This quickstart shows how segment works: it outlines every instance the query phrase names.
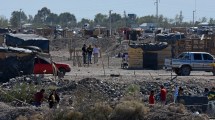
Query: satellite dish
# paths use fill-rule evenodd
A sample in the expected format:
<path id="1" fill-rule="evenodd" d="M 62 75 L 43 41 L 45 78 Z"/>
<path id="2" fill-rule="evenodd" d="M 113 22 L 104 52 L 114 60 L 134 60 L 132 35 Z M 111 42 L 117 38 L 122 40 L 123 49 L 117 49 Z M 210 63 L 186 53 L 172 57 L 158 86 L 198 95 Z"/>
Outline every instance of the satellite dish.
<path id="1" fill-rule="evenodd" d="M 202 41 L 204 38 L 204 34 L 202 34 L 201 39 Z"/>

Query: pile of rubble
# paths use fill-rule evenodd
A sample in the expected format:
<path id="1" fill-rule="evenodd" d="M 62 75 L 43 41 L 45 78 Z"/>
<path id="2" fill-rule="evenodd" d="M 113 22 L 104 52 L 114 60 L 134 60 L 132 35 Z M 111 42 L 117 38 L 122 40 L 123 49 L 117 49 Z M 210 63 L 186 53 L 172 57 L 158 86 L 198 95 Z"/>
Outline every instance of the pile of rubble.
<path id="1" fill-rule="evenodd" d="M 102 80 L 94 78 L 87 78 L 80 80 L 58 80 L 54 82 L 52 78 L 48 78 L 43 76 L 38 77 L 32 76 L 27 76 L 23 77 L 19 77 L 12 79 L 7 83 L 2 84 L 1 89 L 2 90 L 7 92 L 13 90 L 14 86 L 21 85 L 26 83 L 35 87 L 35 90 L 39 90 L 41 88 L 45 88 L 47 92 L 52 88 L 57 89 L 61 99 L 60 104 L 61 108 L 68 109 L 72 109 L 76 111 L 83 112 L 89 107 L 101 102 L 109 104 L 113 108 L 124 100 L 136 100 L 141 102 L 147 106 L 148 95 L 149 91 L 154 90 L 159 93 L 159 87 L 161 84 L 165 86 L 169 92 L 173 92 L 176 84 L 179 86 L 183 86 L 186 95 L 201 95 L 205 86 L 208 84 L 198 83 L 198 80 L 194 81 L 193 80 L 189 80 L 185 82 L 180 82 L 180 80 L 176 81 L 164 81 L 160 80 L 152 81 L 142 81 L 134 80 L 133 82 L 127 83 L 120 82 L 114 81 Z M 0 104 L 0 112 L 1 110 L 0 118 L 14 118 L 20 115 L 32 114 L 38 111 L 38 108 L 33 107 L 29 104 L 22 104 L 17 107 L 14 101 L 20 103 L 15 98 L 12 102 L 4 101 L 1 95 Z M 177 116 L 184 116 L 190 116 L 186 118 L 192 118 L 192 113 L 188 112 L 181 114 L 177 114 L 172 111 L 172 114 L 169 109 L 174 109 L 166 106 L 165 108 L 159 109 L 153 109 L 149 108 L 150 112 L 147 114 L 148 118 L 152 119 L 163 119 L 166 117 Z M 46 112 L 42 109 L 39 109 L 41 113 Z M 44 103 L 44 106 L 48 107 L 48 103 Z M 28 93 L 29 91 L 27 88 L 26 91 L 21 91 Z M 12 110 L 14 114 L 10 114 Z M 132 97 L 134 98 L 128 98 L 128 96 Z M 162 110 L 164 112 L 158 112 Z"/>

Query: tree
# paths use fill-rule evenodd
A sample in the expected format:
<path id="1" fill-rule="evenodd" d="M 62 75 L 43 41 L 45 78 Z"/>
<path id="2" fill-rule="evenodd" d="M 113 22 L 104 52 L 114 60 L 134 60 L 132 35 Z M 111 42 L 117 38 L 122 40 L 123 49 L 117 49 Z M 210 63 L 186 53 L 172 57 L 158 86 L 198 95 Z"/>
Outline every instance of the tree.
<path id="1" fill-rule="evenodd" d="M 137 23 L 139 24 L 146 23 L 155 23 L 156 17 L 152 15 L 148 15 L 148 16 L 141 17 L 137 19 Z"/>
<path id="2" fill-rule="evenodd" d="M 19 23 L 23 23 L 27 21 L 27 16 L 26 15 L 23 11 L 19 12 L 21 11 L 13 11 L 11 15 L 10 22 L 13 28 L 14 27 L 17 27 L 21 24 Z"/>
<path id="3" fill-rule="evenodd" d="M 111 28 L 116 29 L 123 26 L 124 25 L 124 21 L 121 16 L 120 14 L 114 13 L 112 14 L 111 15 L 111 19 L 112 25 L 113 27 Z M 134 21 L 135 21 L 135 20 L 134 19 Z"/>
<path id="4" fill-rule="evenodd" d="M 176 26 L 180 24 L 180 21 L 179 16 L 180 15 L 176 14 L 175 19 L 175 24 Z"/>
<path id="5" fill-rule="evenodd" d="M 93 25 L 93 21 L 89 19 L 82 18 L 80 22 L 77 23 L 77 26 L 82 28 L 82 26 L 83 28 L 86 23 L 90 25 L 91 27 Z"/>
<path id="6" fill-rule="evenodd" d="M 99 13 L 95 15 L 94 22 L 95 25 L 107 26 L 108 16 L 106 15 L 104 15 L 100 13 Z"/>
<path id="7" fill-rule="evenodd" d="M 50 13 L 50 14 L 46 19 L 46 23 L 49 23 L 51 25 L 55 25 L 59 23 L 59 19 L 58 15 L 54 13 Z"/>
<path id="8" fill-rule="evenodd" d="M 0 16 L 0 27 L 7 27 L 8 25 L 8 21 L 4 16 Z"/>
<path id="9" fill-rule="evenodd" d="M 199 19 L 199 22 L 207 22 L 207 18 L 205 17 L 203 17 Z"/>
<path id="10" fill-rule="evenodd" d="M 180 11 L 179 21 L 180 25 L 182 23 L 184 18 L 182 14 L 182 11 Z"/>
<path id="11" fill-rule="evenodd" d="M 51 13 L 50 9 L 49 9 L 45 7 L 44 7 L 40 10 L 37 11 L 39 12 L 35 15 L 34 20 L 35 23 L 47 23 L 46 20 L 47 18 Z"/>
<path id="12" fill-rule="evenodd" d="M 32 15 L 29 15 L 28 18 L 27 22 L 28 20 L 28 23 L 32 23 L 34 19 Z"/>
<path id="13" fill-rule="evenodd" d="M 61 13 L 59 16 L 59 21 L 63 28 L 64 27 L 72 27 L 76 26 L 77 21 L 75 16 L 72 14 L 68 12 L 63 12 L 65 13 Z"/>
<path id="14" fill-rule="evenodd" d="M 215 24 L 215 20 L 212 18 L 210 18 L 209 23 L 210 24 Z"/>

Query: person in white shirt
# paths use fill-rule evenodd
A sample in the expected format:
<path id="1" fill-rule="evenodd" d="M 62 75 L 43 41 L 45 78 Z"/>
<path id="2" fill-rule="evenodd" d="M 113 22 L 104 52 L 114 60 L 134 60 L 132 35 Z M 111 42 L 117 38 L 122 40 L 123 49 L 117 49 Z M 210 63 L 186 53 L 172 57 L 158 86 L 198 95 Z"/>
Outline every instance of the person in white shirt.
<path id="1" fill-rule="evenodd" d="M 95 45 L 95 47 L 93 49 L 94 63 L 94 64 L 98 63 L 98 57 L 100 49 L 99 49 L 97 45 Z"/>

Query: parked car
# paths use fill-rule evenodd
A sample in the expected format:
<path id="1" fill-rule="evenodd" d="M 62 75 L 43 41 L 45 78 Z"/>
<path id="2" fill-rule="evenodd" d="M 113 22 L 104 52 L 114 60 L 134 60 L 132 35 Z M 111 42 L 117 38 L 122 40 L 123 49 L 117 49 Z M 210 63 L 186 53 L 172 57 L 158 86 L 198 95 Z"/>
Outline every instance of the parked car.
<path id="1" fill-rule="evenodd" d="M 50 60 L 43 58 L 36 57 L 35 59 L 34 68 L 34 74 L 54 74 L 56 70 L 58 74 L 59 73 L 61 72 L 64 76 L 66 73 L 66 72 L 70 72 L 71 70 L 71 69 L 70 65 L 62 63 L 59 63 L 53 62 L 53 65 Z"/>
<path id="2" fill-rule="evenodd" d="M 214 66 L 215 60 L 214 56 L 209 53 L 205 52 L 183 52 L 183 53 L 179 55 L 176 59 L 165 59 L 164 68 L 167 69 L 171 69 L 178 75 L 185 76 L 189 76 L 191 71 L 201 71 L 212 72 L 214 76 L 215 74 L 215 68 Z"/>

